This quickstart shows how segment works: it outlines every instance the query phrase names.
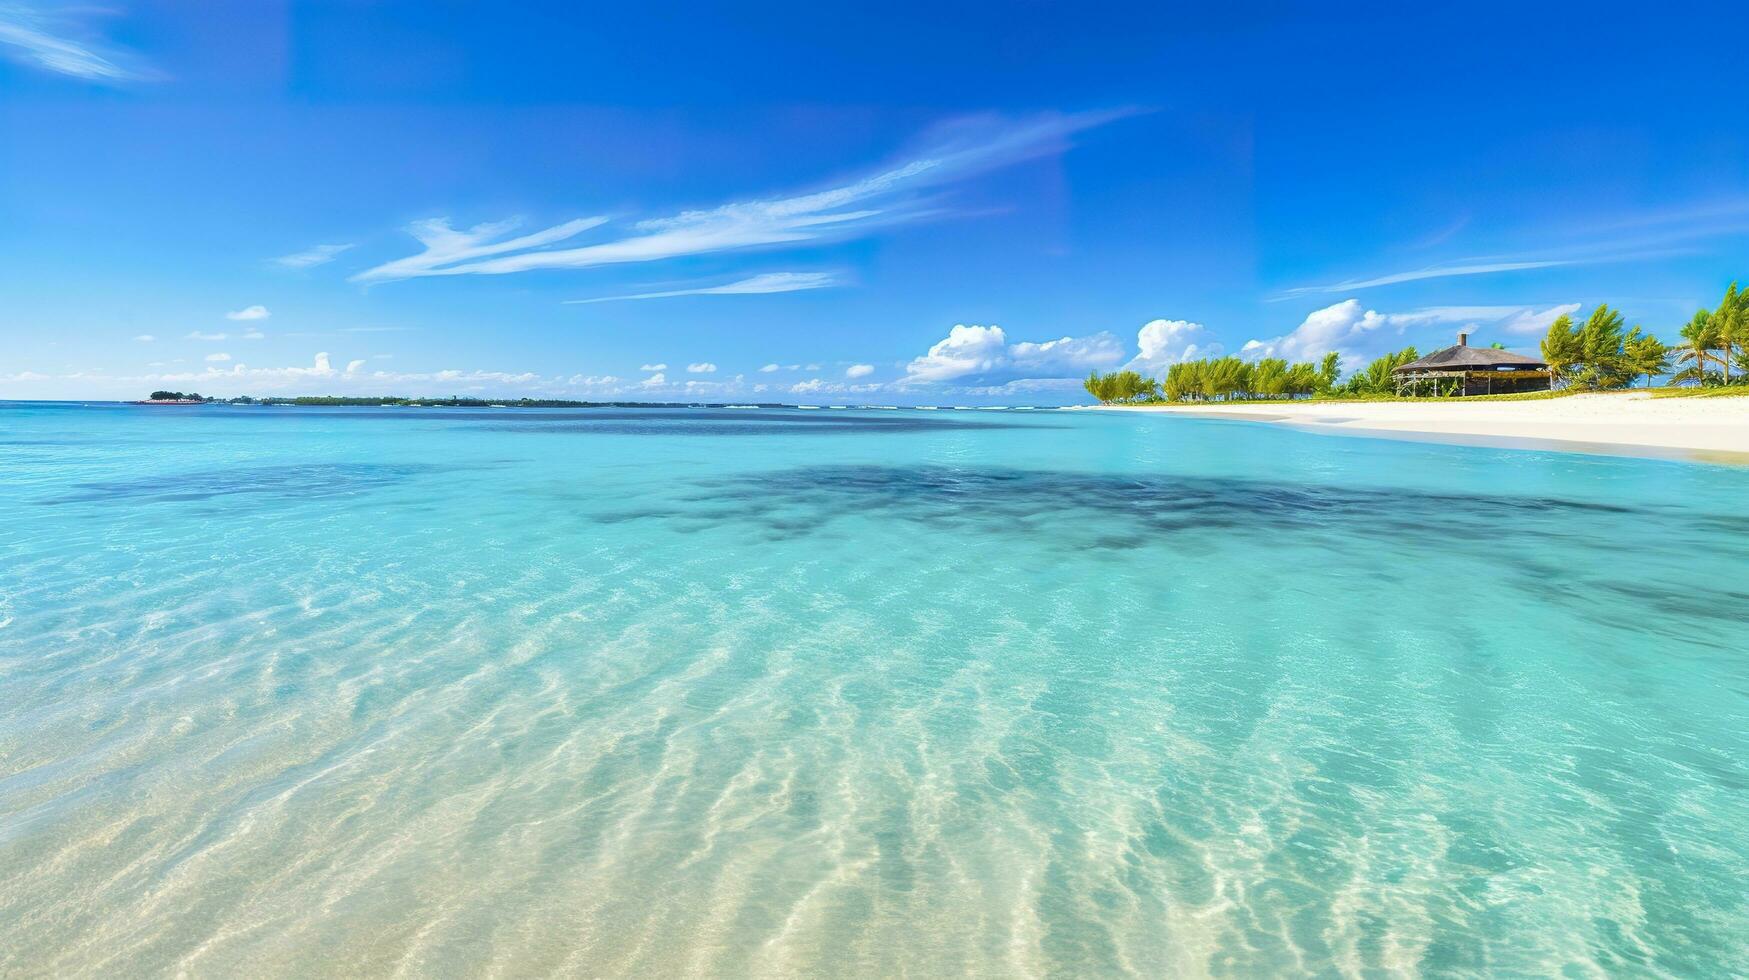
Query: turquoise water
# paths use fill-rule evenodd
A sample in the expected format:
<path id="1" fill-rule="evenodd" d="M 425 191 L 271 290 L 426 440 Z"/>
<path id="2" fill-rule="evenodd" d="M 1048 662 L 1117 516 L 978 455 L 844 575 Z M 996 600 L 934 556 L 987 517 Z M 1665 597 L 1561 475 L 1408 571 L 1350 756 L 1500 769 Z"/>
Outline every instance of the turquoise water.
<path id="1" fill-rule="evenodd" d="M 1319 436 L 1245 423 L 1069 412 L 344 410 L 0 405 L 0 975 L 1166 975 L 1378 972 L 1705 976 L 1749 973 L 1749 469 Z"/>

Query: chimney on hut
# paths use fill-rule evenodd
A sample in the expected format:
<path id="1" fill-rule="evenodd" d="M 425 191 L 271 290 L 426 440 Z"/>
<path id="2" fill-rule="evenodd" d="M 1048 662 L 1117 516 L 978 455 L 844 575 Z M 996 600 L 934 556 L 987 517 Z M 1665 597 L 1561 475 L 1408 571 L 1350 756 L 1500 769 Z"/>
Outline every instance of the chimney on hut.
<path id="1" fill-rule="evenodd" d="M 1468 334 L 1465 332 L 1460 332 L 1458 335 L 1458 347 L 1467 347 Z"/>

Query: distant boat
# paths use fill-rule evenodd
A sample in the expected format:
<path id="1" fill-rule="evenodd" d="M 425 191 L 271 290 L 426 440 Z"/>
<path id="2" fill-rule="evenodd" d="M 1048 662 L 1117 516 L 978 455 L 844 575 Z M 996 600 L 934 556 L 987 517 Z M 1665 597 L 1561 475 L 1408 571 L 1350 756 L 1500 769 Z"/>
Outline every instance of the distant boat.
<path id="1" fill-rule="evenodd" d="M 794 407 L 803 410 L 817 410 L 821 407 L 814 405 L 798 405 Z"/>

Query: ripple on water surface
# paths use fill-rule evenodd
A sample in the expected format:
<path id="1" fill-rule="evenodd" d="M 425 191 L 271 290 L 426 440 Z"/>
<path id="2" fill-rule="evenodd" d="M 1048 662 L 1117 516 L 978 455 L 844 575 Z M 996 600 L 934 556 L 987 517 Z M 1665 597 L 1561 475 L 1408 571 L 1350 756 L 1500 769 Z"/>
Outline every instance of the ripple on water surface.
<path id="1" fill-rule="evenodd" d="M 1749 615 L 1741 474 L 1708 467 L 1325 439 L 1283 432 L 1061 414 L 1037 428 L 809 429 L 707 451 L 696 433 L 588 431 L 563 418 L 326 417 L 286 412 L 179 418 L 176 446 L 146 446 L 137 415 L 8 417 L 20 440 L 116 425 L 112 453 L 33 446 L 0 469 L 0 882 L 0 974 L 455 974 L 666 975 L 1483 973 L 1741 974 L 1749 850 L 1748 687 L 1739 634 Z"/>

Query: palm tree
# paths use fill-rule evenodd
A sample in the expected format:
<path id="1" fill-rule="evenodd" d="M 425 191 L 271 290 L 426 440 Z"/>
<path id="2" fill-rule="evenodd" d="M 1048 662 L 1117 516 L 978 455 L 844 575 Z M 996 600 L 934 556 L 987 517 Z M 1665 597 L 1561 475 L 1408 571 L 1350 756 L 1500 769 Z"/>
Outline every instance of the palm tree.
<path id="1" fill-rule="evenodd" d="M 1611 309 L 1607 304 L 1602 304 L 1593 311 L 1578 333 L 1580 352 L 1580 368 L 1575 379 L 1589 389 L 1609 389 L 1627 386 L 1635 372 L 1627 365 L 1624 349 L 1624 319 L 1620 311 Z"/>
<path id="2" fill-rule="evenodd" d="M 1749 312 L 1745 308 L 1749 293 L 1740 292 L 1736 282 L 1732 282 L 1712 318 L 1717 343 L 1721 353 L 1719 360 L 1723 371 L 1725 383 L 1729 385 L 1731 377 L 1731 365 L 1736 343 L 1746 336 L 1745 314 Z"/>
<path id="3" fill-rule="evenodd" d="M 1320 364 L 1318 370 L 1318 390 L 1322 393 L 1327 393 L 1334 388 L 1340 374 L 1340 355 L 1333 351 L 1327 353 Z"/>
<path id="4" fill-rule="evenodd" d="M 1234 356 L 1226 356 L 1209 362 L 1203 376 L 1203 392 L 1211 399 L 1223 397 L 1228 399 L 1251 394 L 1251 365 Z"/>
<path id="5" fill-rule="evenodd" d="M 1671 349 L 1675 365 L 1681 369 L 1672 380 L 1679 381 L 1692 379 L 1701 384 L 1705 384 L 1707 364 L 1716 358 L 1712 352 L 1718 344 L 1718 337 L 1712 314 L 1704 309 L 1696 312 L 1687 325 L 1681 329 L 1680 334 L 1684 342 Z"/>
<path id="6" fill-rule="evenodd" d="M 1645 375 L 1649 389 L 1653 375 L 1667 373 L 1670 369 L 1670 349 L 1652 335 L 1641 335 L 1639 326 L 1635 326 L 1623 344 L 1626 365 L 1633 373 Z"/>
<path id="7" fill-rule="evenodd" d="M 1289 365 L 1285 360 L 1277 358 L 1263 358 L 1252 365 L 1250 389 L 1254 394 L 1265 398 L 1282 396 L 1287 393 Z"/>
<path id="8" fill-rule="evenodd" d="M 1206 360 L 1175 363 L 1169 366 L 1164 383 L 1165 396 L 1168 400 L 1176 402 L 1197 399 L 1203 394 L 1203 379 L 1208 364 Z"/>
<path id="9" fill-rule="evenodd" d="M 1561 378 L 1582 360 L 1583 354 L 1580 338 L 1573 328 L 1570 316 L 1563 314 L 1552 322 L 1545 337 L 1540 346 L 1542 356 L 1554 378 Z"/>

